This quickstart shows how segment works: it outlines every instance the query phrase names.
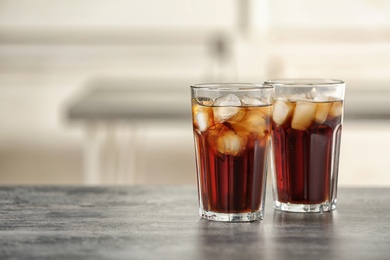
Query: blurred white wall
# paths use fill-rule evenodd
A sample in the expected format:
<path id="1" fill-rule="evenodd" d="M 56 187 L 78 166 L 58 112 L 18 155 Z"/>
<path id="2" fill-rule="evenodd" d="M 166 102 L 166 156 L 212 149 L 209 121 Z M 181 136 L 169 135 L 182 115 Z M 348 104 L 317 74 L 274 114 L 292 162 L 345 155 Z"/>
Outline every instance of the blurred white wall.
<path id="1" fill-rule="evenodd" d="M 340 185 L 390 185 L 390 180 L 384 173 L 390 171 L 389 164 L 381 163 L 387 154 L 384 139 L 388 140 L 390 101 L 390 3 L 384 0 L 298 1 L 278 0 L 216 0 L 210 1 L 148 0 L 113 1 L 103 0 L 56 1 L 42 0 L 0 0 L 0 184 L 33 183 L 77 184 L 83 181 L 86 134 L 84 124 L 71 122 L 66 115 L 72 100 L 86 91 L 86 87 L 100 78 L 111 80 L 114 84 L 118 78 L 151 79 L 165 83 L 176 79 L 190 83 L 205 81 L 262 81 L 269 78 L 284 77 L 327 77 L 345 79 L 347 83 L 346 119 L 343 141 Z M 149 123 L 144 125 L 143 137 L 147 141 L 142 152 L 144 160 L 137 183 L 195 183 L 191 126 L 187 121 L 172 125 L 158 126 Z M 371 152 L 366 156 L 359 152 L 362 141 Z M 365 175 L 362 169 L 373 169 L 377 175 Z"/>

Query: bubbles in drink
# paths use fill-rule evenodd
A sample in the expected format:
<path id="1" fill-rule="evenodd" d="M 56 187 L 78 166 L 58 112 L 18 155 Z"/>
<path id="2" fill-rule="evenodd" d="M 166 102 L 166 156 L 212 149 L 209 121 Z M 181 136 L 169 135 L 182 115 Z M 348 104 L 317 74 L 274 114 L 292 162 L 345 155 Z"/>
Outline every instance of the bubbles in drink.
<path id="1" fill-rule="evenodd" d="M 266 105 L 267 103 L 262 101 L 261 99 L 257 97 L 247 96 L 243 96 L 241 99 L 241 103 L 245 106 L 259 106 Z"/>

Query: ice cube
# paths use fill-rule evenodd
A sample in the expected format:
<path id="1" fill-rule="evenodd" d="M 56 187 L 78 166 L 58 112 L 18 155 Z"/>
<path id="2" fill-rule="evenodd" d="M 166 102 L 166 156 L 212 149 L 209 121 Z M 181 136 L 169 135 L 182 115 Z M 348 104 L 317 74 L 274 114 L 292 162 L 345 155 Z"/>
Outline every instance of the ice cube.
<path id="1" fill-rule="evenodd" d="M 327 96 L 319 95 L 313 99 L 314 101 L 321 102 L 325 102 L 330 101 L 330 98 Z"/>
<path id="2" fill-rule="evenodd" d="M 307 97 L 309 96 L 308 95 L 304 93 L 299 93 L 301 94 L 288 95 L 290 96 L 286 97 L 289 101 L 293 102 L 300 101 L 307 101 L 311 99 Z"/>
<path id="3" fill-rule="evenodd" d="M 243 96 L 241 99 L 242 104 L 246 106 L 259 106 L 266 105 L 268 104 L 260 99 L 261 98 L 250 96 Z"/>
<path id="4" fill-rule="evenodd" d="M 215 149 L 217 149 L 217 141 L 219 136 L 222 135 L 223 132 L 226 131 L 230 130 L 228 127 L 223 124 L 216 124 L 212 126 L 205 132 L 206 136 L 206 141 L 210 147 L 212 147 Z"/>
<path id="5" fill-rule="evenodd" d="M 238 113 L 239 109 L 238 107 L 214 107 L 213 109 L 214 117 L 214 121 L 217 123 L 222 123 L 227 121 Z"/>
<path id="6" fill-rule="evenodd" d="M 206 130 L 211 126 L 213 125 L 213 112 L 212 107 L 197 105 L 193 105 L 192 111 L 193 115 L 193 121 L 195 128 L 202 132 Z"/>
<path id="7" fill-rule="evenodd" d="M 261 112 L 253 110 L 249 113 L 246 114 L 248 114 L 246 119 L 247 125 L 247 129 L 252 133 L 254 133 L 261 137 L 264 136 L 264 135 L 267 130 L 267 125 L 270 126 L 270 124 L 269 119 L 267 123 L 267 116 Z"/>
<path id="8" fill-rule="evenodd" d="M 317 107 L 316 103 L 312 102 L 302 101 L 297 101 L 293 115 L 291 127 L 294 129 L 299 130 L 305 130 L 309 127 L 313 120 L 315 116 L 316 112 L 316 107 Z"/>
<path id="9" fill-rule="evenodd" d="M 241 102 L 239 98 L 236 95 L 232 94 L 228 94 L 228 95 L 220 97 L 214 100 L 214 106 L 229 107 L 234 106 L 239 107 L 237 106 L 241 106 Z"/>
<path id="10" fill-rule="evenodd" d="M 250 109 L 246 114 L 246 115 L 243 119 L 243 120 L 238 123 L 234 124 L 232 124 L 232 127 L 236 132 L 237 133 L 242 136 L 247 136 L 250 134 L 254 134 L 255 136 L 262 137 L 267 129 L 266 115 L 259 109 Z"/>
<path id="11" fill-rule="evenodd" d="M 314 100 L 318 97 L 318 93 L 316 89 L 317 88 L 313 88 L 307 93 L 306 97 L 309 99 Z"/>
<path id="12" fill-rule="evenodd" d="M 228 94 L 230 95 L 223 96 L 216 99 L 215 100 L 213 104 L 214 106 L 214 121 L 217 123 L 222 123 L 228 120 L 238 113 L 239 109 L 239 106 L 241 106 L 241 102 L 239 98 L 233 94 Z"/>
<path id="13" fill-rule="evenodd" d="M 228 130 L 226 131 L 222 131 L 217 140 L 217 151 L 223 154 L 228 155 L 238 156 L 245 149 L 247 140 L 246 138 L 241 136 L 237 134 L 233 131 L 232 130 Z"/>
<path id="14" fill-rule="evenodd" d="M 311 100 L 319 102 L 323 102 L 330 101 L 330 97 L 326 94 L 328 93 L 324 93 L 315 88 L 313 88 L 308 92 L 307 93 L 307 100 Z"/>
<path id="15" fill-rule="evenodd" d="M 339 101 L 335 102 L 334 101 L 329 111 L 329 115 L 333 117 L 337 117 L 341 115 L 342 113 L 342 103 Z"/>
<path id="16" fill-rule="evenodd" d="M 273 120 L 276 124 L 281 125 L 291 116 L 293 111 L 294 111 L 294 103 L 279 99 L 275 101 L 273 115 Z"/>
<path id="17" fill-rule="evenodd" d="M 239 108 L 235 114 L 226 121 L 230 123 L 231 124 L 235 124 L 240 122 L 245 118 L 246 114 L 247 113 L 245 108 Z"/>
<path id="18" fill-rule="evenodd" d="M 330 107 L 331 107 L 331 103 L 327 102 L 323 102 L 325 103 L 317 103 L 317 107 L 314 120 L 315 120 L 316 123 L 321 124 L 325 121 L 328 115 Z"/>

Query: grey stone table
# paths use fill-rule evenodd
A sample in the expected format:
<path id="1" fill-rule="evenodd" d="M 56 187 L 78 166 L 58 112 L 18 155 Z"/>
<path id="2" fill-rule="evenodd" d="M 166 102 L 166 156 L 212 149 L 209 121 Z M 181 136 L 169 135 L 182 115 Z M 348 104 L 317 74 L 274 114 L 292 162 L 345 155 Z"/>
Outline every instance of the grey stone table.
<path id="1" fill-rule="evenodd" d="M 275 212 L 272 208 L 270 193 L 268 196 L 265 219 L 261 221 L 249 223 L 225 223 L 202 220 L 198 217 L 196 188 L 176 186 L 131 186 L 127 187 L 0 187 L 0 259 L 390 259 L 390 189 L 340 189 L 338 209 L 332 213 L 320 214 L 300 214 Z"/>

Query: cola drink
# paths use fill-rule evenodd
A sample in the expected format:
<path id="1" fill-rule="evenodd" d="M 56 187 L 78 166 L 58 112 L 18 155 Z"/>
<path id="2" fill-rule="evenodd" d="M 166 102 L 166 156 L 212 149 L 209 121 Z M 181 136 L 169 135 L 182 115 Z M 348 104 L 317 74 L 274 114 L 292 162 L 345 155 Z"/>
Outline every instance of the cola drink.
<path id="1" fill-rule="evenodd" d="M 280 125 L 273 120 L 273 148 L 275 152 L 274 160 L 275 164 L 276 189 L 279 202 L 295 204 L 319 204 L 331 201 L 332 189 L 332 171 L 334 157 L 338 156 L 342 127 L 341 123 L 342 105 L 342 101 L 335 101 L 318 103 L 307 101 L 300 101 L 297 107 L 297 102 L 286 102 L 286 106 L 291 107 L 290 115 Z M 298 122 L 303 118 L 297 119 L 299 106 L 304 106 L 311 107 L 315 112 L 308 116 L 306 110 L 304 116 L 309 117 L 305 122 Z"/>
<path id="2" fill-rule="evenodd" d="M 337 80 L 300 80 L 294 81 L 283 80 L 270 82 L 275 88 L 275 97 L 272 124 L 272 151 L 274 208 L 282 211 L 301 212 L 323 212 L 330 211 L 336 208 L 340 142 L 342 130 L 344 90 L 345 82 Z"/>
<path id="3" fill-rule="evenodd" d="M 266 170 L 271 132 L 272 102 L 266 102 L 254 97 L 243 96 L 239 97 L 231 93 L 214 99 L 199 97 L 192 99 L 192 105 L 193 127 L 195 143 L 200 212 L 201 216 L 208 219 L 226 221 L 248 221 L 262 218 L 265 196 L 265 187 L 267 174 Z"/>

